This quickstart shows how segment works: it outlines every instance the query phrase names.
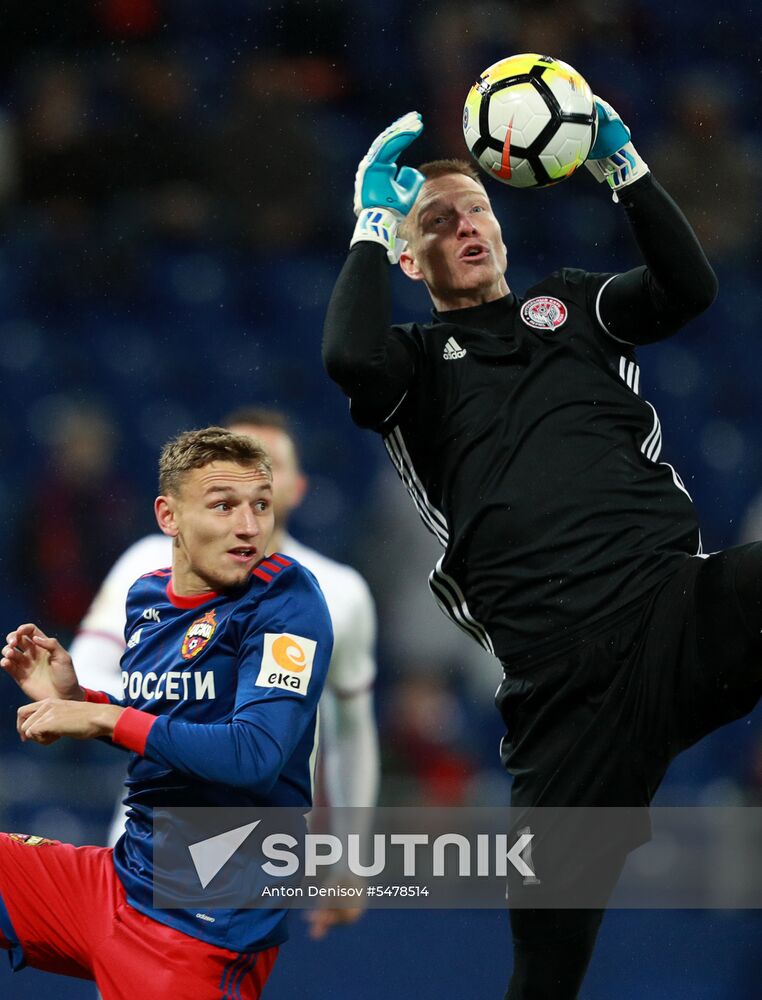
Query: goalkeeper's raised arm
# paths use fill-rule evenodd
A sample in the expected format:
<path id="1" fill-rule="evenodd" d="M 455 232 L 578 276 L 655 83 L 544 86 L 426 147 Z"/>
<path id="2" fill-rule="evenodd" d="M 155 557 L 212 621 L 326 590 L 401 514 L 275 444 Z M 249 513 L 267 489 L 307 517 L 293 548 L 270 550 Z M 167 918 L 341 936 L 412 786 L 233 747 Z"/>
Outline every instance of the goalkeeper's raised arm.
<path id="1" fill-rule="evenodd" d="M 376 138 L 358 167 L 355 179 L 354 208 L 358 220 L 350 244 L 351 252 L 339 277 L 329 304 L 325 325 L 323 355 L 327 371 L 349 397 L 357 401 L 356 417 L 364 411 L 366 422 L 372 425 L 387 416 L 404 394 L 414 372 L 414 364 L 408 349 L 401 341 L 390 337 L 392 303 L 389 264 L 397 264 L 406 245 L 400 230 L 424 182 L 423 174 L 409 167 L 398 168 L 396 159 L 420 134 L 424 126 L 418 112 L 410 112 L 396 121 Z"/>
<path id="2" fill-rule="evenodd" d="M 598 118 L 597 137 L 585 165 L 597 181 L 608 183 L 614 201 L 623 205 L 645 265 L 617 275 L 601 291 L 598 305 L 602 324 L 611 335 L 633 345 L 664 339 L 711 305 L 717 293 L 716 277 L 691 227 L 680 209 L 653 177 L 648 167 L 633 145 L 630 131 L 610 104 L 596 96 L 595 101 Z"/>

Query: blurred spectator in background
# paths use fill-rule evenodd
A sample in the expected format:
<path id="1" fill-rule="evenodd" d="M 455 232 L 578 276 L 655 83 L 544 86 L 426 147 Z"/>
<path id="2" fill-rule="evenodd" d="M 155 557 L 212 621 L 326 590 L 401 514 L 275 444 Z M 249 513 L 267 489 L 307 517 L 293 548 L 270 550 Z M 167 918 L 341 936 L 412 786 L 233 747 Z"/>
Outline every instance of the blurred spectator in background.
<path id="1" fill-rule="evenodd" d="M 38 618 L 50 623 L 50 631 L 64 642 L 72 636 L 99 585 L 103 568 L 118 556 L 135 532 L 135 508 L 131 490 L 114 470 L 115 428 L 105 413 L 92 407 L 71 405 L 60 412 L 47 429 L 48 456 L 39 474 L 30 482 L 28 495 L 20 500 L 20 518 L 16 534 L 15 577 L 28 592 L 28 601 Z"/>
<path id="2" fill-rule="evenodd" d="M 742 120 L 744 93 L 733 89 L 729 82 L 714 72 L 692 70 L 674 81 L 670 94 L 668 129 L 649 157 L 654 172 L 679 202 L 711 259 L 719 263 L 731 258 L 739 259 L 759 243 L 759 162 L 762 151 L 759 136 L 745 129 Z"/>
<path id="3" fill-rule="evenodd" d="M 227 212 L 246 241 L 270 253 L 308 245 L 322 227 L 325 183 L 320 145 L 313 131 L 314 125 L 305 80 L 300 77 L 297 64 L 280 56 L 251 59 L 240 73 L 235 100 L 223 124 L 211 166 L 215 185 L 224 195 Z"/>
<path id="4" fill-rule="evenodd" d="M 441 676 L 441 662 L 407 664 L 405 669 L 408 675 L 397 681 L 389 697 L 384 721 L 385 741 L 384 773 L 390 805 L 456 806 L 469 804 L 469 793 L 476 770 L 476 763 L 466 741 L 467 718 L 458 696 L 446 679 Z"/>
<path id="5" fill-rule="evenodd" d="M 108 157 L 110 175 L 120 217 L 131 214 L 133 226 L 138 225 L 153 234 L 177 236 L 214 233 L 214 221 L 218 211 L 214 194 L 210 189 L 208 152 L 212 138 L 208 124 L 202 118 L 194 72 L 177 53 L 159 47 L 127 49 L 118 64 L 109 67 L 109 87 L 114 105 L 114 124 Z"/>
<path id="6" fill-rule="evenodd" d="M 275 43 L 267 50 L 245 60 L 240 71 L 236 64 L 232 103 L 225 113 L 210 161 L 215 187 L 223 194 L 227 217 L 233 221 L 245 241 L 269 254 L 315 245 L 326 238 L 334 220 L 326 167 L 336 153 L 332 141 L 321 134 L 320 112 L 324 107 L 340 103 L 346 98 L 349 84 L 346 62 L 347 32 L 347 5 L 337 0 L 324 0 L 319 4 L 306 5 L 294 0 L 282 0 L 271 7 L 262 30 Z"/>
<path id="7" fill-rule="evenodd" d="M 44 209 L 53 216 L 63 213 L 92 213 L 96 210 L 115 183 L 110 158 L 103 155 L 102 141 L 92 105 L 89 76 L 76 63 L 52 58 L 27 72 L 23 92 L 27 111 L 21 121 L 20 142 L 21 197 L 29 205 Z"/>

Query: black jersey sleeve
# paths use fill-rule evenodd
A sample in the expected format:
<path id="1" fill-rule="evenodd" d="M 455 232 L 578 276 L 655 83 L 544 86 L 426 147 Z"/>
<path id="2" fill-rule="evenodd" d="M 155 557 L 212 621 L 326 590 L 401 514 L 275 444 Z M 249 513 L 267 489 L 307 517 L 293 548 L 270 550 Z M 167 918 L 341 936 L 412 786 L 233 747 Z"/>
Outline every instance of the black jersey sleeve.
<path id="1" fill-rule="evenodd" d="M 326 371 L 350 399 L 352 417 L 360 426 L 377 428 L 386 421 L 405 396 L 414 378 L 416 369 L 416 354 L 414 342 L 402 329 L 391 327 L 392 295 L 390 269 L 383 246 L 363 241 L 351 250 L 336 283 L 329 304 L 324 326 L 323 359 Z"/>
<path id="2" fill-rule="evenodd" d="M 619 192 L 619 196 L 646 265 L 612 277 L 602 288 L 596 307 L 599 322 L 612 337 L 630 344 L 645 344 L 666 338 L 710 306 L 717 294 L 717 279 L 687 219 L 668 193 L 649 174 Z"/>

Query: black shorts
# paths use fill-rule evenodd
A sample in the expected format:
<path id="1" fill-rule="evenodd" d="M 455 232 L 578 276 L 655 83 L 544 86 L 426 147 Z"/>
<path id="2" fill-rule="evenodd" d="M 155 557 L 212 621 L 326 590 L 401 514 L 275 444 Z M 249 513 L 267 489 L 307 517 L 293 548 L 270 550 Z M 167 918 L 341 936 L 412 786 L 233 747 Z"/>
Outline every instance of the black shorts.
<path id="1" fill-rule="evenodd" d="M 528 654 L 511 664 L 495 698 L 508 730 L 502 749 L 503 764 L 513 776 L 512 803 L 521 808 L 544 806 L 643 806 L 649 804 L 672 758 L 711 731 L 750 712 L 762 693 L 762 541 L 703 557 L 687 557 L 684 563 L 646 599 L 599 624 L 572 647 L 542 658 Z"/>

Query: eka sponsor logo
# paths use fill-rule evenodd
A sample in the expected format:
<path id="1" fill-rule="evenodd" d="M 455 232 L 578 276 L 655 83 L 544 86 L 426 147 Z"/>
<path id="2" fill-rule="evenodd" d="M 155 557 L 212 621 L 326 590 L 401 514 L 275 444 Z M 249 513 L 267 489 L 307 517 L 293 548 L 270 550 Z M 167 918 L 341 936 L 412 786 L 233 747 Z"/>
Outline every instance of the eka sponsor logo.
<path id="1" fill-rule="evenodd" d="M 310 681 L 317 643 L 313 640 L 298 635 L 265 633 L 262 663 L 256 683 L 259 686 L 280 688 L 304 696 L 307 692 Z"/>

